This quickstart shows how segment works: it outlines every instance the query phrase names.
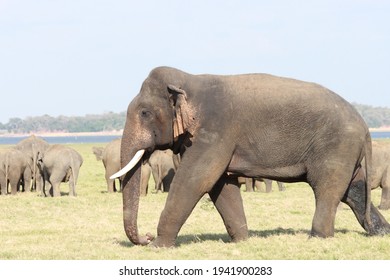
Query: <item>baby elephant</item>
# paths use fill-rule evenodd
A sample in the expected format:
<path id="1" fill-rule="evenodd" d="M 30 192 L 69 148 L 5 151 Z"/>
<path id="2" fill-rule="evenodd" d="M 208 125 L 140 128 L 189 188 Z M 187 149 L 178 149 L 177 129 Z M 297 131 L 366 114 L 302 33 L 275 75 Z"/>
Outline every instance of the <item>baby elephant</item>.
<path id="1" fill-rule="evenodd" d="M 47 196 L 46 195 L 45 187 L 47 183 L 50 183 L 51 187 L 49 191 L 49 195 L 55 197 L 61 195 L 59 186 L 61 182 L 69 182 L 69 196 L 76 196 L 76 192 L 75 189 L 79 173 L 79 170 L 83 162 L 83 158 L 78 152 L 71 148 L 63 145 L 56 144 L 51 146 L 43 155 L 39 160 L 39 166 L 43 176 L 45 183 L 43 190 L 43 195 Z"/>

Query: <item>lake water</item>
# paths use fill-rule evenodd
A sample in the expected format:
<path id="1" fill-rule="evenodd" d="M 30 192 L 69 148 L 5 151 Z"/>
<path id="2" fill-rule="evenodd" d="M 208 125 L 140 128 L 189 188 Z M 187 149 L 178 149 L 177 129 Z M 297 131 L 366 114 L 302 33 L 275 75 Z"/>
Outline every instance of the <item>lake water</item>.
<path id="1" fill-rule="evenodd" d="M 41 137 L 46 141 L 51 144 L 62 144 L 85 143 L 107 143 L 119 137 L 120 136 L 114 135 L 101 135 L 97 136 L 60 136 L 56 137 L 52 136 L 48 137 Z M 27 137 L 6 137 L 0 136 L 0 145 L 2 144 L 11 145 L 16 144 Z M 390 132 L 370 132 L 373 139 L 378 139 L 390 138 Z"/>

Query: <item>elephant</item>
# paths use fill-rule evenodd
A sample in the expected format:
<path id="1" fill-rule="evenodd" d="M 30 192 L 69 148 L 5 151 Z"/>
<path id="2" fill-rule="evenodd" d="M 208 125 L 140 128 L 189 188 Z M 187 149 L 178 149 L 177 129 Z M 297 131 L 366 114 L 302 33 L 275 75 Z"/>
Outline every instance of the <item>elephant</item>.
<path id="1" fill-rule="evenodd" d="M 116 192 L 117 190 L 114 179 L 110 179 L 109 177 L 120 169 L 120 146 L 121 138 L 110 141 L 105 148 L 97 147 L 93 147 L 93 152 L 95 155 L 97 160 L 102 160 L 103 164 L 105 168 L 105 176 L 108 188 L 108 192 Z M 119 186 L 118 190 L 122 189 L 121 188 L 121 180 L 119 177 Z"/>
<path id="2" fill-rule="evenodd" d="M 272 191 L 272 180 L 271 180 L 264 178 L 250 178 L 238 177 L 238 181 L 239 185 L 244 184 L 246 185 L 246 191 L 248 192 L 252 192 L 256 189 L 255 188 L 259 191 L 263 191 L 262 185 L 263 181 L 266 187 L 265 192 L 269 193 L 270 192 Z M 276 181 L 279 191 L 285 191 L 285 187 L 283 183 L 278 181 Z"/>
<path id="3" fill-rule="evenodd" d="M 372 175 L 372 179 L 371 188 L 374 189 L 378 187 L 382 188 L 381 200 L 378 208 L 382 210 L 388 210 L 390 207 L 390 143 L 386 142 L 381 142 L 373 141 L 372 148 L 372 171 L 373 169 Z"/>
<path id="4" fill-rule="evenodd" d="M 74 149 L 60 144 L 56 144 L 50 146 L 45 152 L 44 154 L 38 157 L 38 164 L 44 180 L 44 185 L 42 189 L 42 195 L 46 196 L 46 184 L 50 184 L 49 196 L 53 196 L 56 197 L 61 195 L 59 186 L 61 182 L 69 182 L 69 196 L 76 196 L 76 186 L 80 168 L 83 162 L 82 156 Z"/>
<path id="5" fill-rule="evenodd" d="M 43 184 L 43 180 L 39 171 L 38 164 L 37 166 L 38 161 L 38 157 L 44 153 L 49 147 L 49 143 L 41 138 L 34 135 L 31 135 L 17 143 L 15 148 L 19 150 L 25 154 L 29 156 L 32 161 L 32 189 L 34 189 L 38 192 L 40 192 Z M 26 186 L 24 191 L 30 191 L 30 187 Z"/>
<path id="6" fill-rule="evenodd" d="M 15 195 L 21 185 L 25 191 L 29 190 L 31 183 L 32 162 L 29 157 L 24 154 L 20 151 L 14 148 L 11 148 L 7 150 L 0 153 L 0 176 L 1 194 L 4 195 L 8 194 L 8 183 L 10 186 L 12 195 Z"/>
<path id="7" fill-rule="evenodd" d="M 92 149 L 95 156 L 97 160 L 102 160 L 103 164 L 105 168 L 105 176 L 107 184 L 107 188 L 109 193 L 114 192 L 121 190 L 122 178 L 118 178 L 119 187 L 117 190 L 115 183 L 115 179 L 110 179 L 110 176 L 121 169 L 120 162 L 120 150 L 121 138 L 117 138 L 108 143 L 105 147 L 93 147 Z M 142 164 L 142 177 L 140 186 L 141 190 L 141 195 L 143 196 L 147 195 L 148 183 L 151 173 L 151 167 L 147 164 Z"/>
<path id="8" fill-rule="evenodd" d="M 158 150 L 154 151 L 149 158 L 148 163 L 150 165 L 155 183 L 156 192 L 168 192 L 175 173 L 176 168 L 173 159 L 173 154 L 172 150 L 167 149 L 162 151 Z"/>
<path id="9" fill-rule="evenodd" d="M 390 232 L 390 225 L 371 201 L 369 181 L 371 172 L 371 138 L 367 125 L 353 106 L 337 94 L 319 84 L 266 74 L 247 74 L 231 75 L 191 74 L 171 67 L 162 66 L 153 69 L 143 83 L 139 92 L 131 101 L 127 109 L 127 115 L 121 142 L 121 170 L 112 176 L 113 178 L 125 175 L 123 181 L 123 222 L 126 235 L 133 244 L 160 247 L 175 247 L 178 233 L 200 199 L 208 193 L 223 221 L 233 243 L 248 239 L 248 228 L 241 195 L 237 180 L 237 176 L 266 178 L 286 182 L 307 182 L 312 188 L 316 202 L 310 235 L 325 238 L 334 236 L 335 218 L 339 202 L 343 201 L 351 208 L 360 224 L 369 235 L 382 235 Z M 141 171 L 141 161 L 155 150 L 163 150 L 168 148 L 181 155 L 181 160 L 174 177 L 157 228 L 157 238 L 148 232 L 144 237 L 138 231 L 139 186 Z"/>

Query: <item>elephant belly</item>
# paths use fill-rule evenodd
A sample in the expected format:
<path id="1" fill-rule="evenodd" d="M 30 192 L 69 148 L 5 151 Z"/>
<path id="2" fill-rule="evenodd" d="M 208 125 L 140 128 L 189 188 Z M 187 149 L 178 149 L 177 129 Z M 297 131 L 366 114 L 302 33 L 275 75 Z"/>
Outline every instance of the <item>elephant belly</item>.
<path id="1" fill-rule="evenodd" d="M 255 163 L 249 162 L 237 156 L 233 156 L 233 157 L 227 169 L 228 174 L 240 176 L 256 178 L 256 177 L 263 178 L 267 178 L 284 182 L 299 182 L 306 181 L 306 167 L 304 163 L 269 166 L 265 165 L 262 163 Z"/>

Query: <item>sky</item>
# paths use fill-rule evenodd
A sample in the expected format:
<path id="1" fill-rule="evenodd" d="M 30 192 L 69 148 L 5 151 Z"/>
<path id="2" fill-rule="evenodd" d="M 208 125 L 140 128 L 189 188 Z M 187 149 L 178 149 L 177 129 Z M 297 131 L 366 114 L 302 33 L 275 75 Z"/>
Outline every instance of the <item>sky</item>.
<path id="1" fill-rule="evenodd" d="M 315 1 L 255 0 L 195 0 L 134 1 L 128 0 L 0 0 L 0 122 L 5 123 L 11 118 L 22 118 L 46 115 L 83 116 L 89 114 L 125 111 L 129 103 L 139 91 L 142 83 L 152 69 L 158 66 L 171 66 L 193 74 L 209 73 L 215 74 L 266 73 L 318 83 L 334 91 L 349 101 L 373 106 L 390 107 L 390 0 L 319 0 Z"/>

